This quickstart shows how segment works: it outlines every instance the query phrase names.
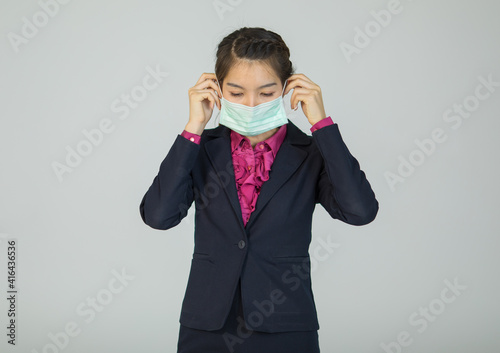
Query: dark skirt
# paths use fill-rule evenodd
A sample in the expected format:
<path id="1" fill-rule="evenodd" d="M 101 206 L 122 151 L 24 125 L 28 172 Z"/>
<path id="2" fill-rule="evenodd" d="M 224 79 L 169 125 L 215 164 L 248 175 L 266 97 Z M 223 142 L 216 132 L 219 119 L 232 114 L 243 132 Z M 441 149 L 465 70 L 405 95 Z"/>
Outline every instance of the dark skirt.
<path id="1" fill-rule="evenodd" d="M 243 317 L 241 301 L 241 286 L 239 282 L 237 288 L 231 309 L 225 324 L 221 329 L 213 331 L 207 331 L 195 329 L 180 325 L 177 353 L 320 353 L 319 345 L 318 330 L 271 333 L 254 331 L 240 330 L 240 335 L 238 335 L 237 330 L 239 324 L 237 320 L 238 316 Z M 243 333 L 245 337 L 240 337 Z"/>

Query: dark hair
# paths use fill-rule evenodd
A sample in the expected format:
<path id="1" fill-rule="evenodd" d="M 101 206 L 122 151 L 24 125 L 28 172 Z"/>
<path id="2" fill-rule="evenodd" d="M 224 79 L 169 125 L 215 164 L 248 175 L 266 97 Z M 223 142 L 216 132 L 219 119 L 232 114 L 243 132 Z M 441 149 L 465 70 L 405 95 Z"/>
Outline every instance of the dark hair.
<path id="1" fill-rule="evenodd" d="M 290 51 L 280 35 L 274 32 L 258 27 L 243 27 L 233 32 L 225 37 L 218 46 L 216 55 L 215 72 L 220 85 L 222 88 L 222 83 L 230 69 L 239 60 L 255 60 L 264 62 L 270 65 L 280 79 L 282 86 L 295 70 L 290 59 Z"/>

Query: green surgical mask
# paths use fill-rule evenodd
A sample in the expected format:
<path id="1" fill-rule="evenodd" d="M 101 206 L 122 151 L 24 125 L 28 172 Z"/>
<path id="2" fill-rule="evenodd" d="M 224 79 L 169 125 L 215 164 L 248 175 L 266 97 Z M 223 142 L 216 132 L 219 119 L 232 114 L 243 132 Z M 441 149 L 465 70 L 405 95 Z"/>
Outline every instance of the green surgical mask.
<path id="1" fill-rule="evenodd" d="M 231 102 L 222 97 L 221 99 L 220 124 L 224 125 L 238 133 L 245 136 L 254 136 L 270 130 L 288 123 L 284 103 L 283 95 L 286 84 L 285 82 L 281 96 L 271 101 L 263 103 L 253 107 Z"/>

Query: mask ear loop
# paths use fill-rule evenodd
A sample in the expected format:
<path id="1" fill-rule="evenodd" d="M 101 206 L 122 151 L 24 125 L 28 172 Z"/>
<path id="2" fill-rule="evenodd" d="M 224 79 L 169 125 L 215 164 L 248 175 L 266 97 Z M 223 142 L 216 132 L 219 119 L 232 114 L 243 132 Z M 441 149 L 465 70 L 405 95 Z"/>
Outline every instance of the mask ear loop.
<path id="1" fill-rule="evenodd" d="M 221 92 L 222 95 L 222 90 L 220 86 L 218 78 L 216 76 L 216 80 L 219 88 Z M 219 117 L 221 110 L 218 110 L 218 113 L 216 117 L 214 118 L 216 119 L 217 118 Z M 221 97 L 219 97 L 219 101 L 221 105 L 222 105 Z M 214 119 L 214 127 L 216 127 L 215 125 L 215 121 Z M 216 91 L 216 95 L 218 96 L 218 94 Z M 219 124 L 220 123 L 217 123 L 217 127 Z M 222 106 L 221 107 L 222 110 Z"/>
<path id="2" fill-rule="evenodd" d="M 216 78 L 217 83 L 219 88 L 221 92 L 222 95 L 222 90 L 219 83 L 219 80 Z M 221 98 L 220 96 L 219 98 Z M 217 95 L 218 97 L 218 94 Z"/>
<path id="3" fill-rule="evenodd" d="M 288 78 L 285 82 L 282 93 L 282 98 L 284 98 L 283 93 L 284 95 L 285 88 L 288 82 Z"/>

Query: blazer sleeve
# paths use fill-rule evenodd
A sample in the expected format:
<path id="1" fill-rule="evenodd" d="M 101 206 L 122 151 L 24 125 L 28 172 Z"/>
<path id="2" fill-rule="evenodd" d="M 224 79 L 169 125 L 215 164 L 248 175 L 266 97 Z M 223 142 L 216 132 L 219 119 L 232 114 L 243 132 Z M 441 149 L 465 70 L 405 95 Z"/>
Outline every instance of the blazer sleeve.
<path id="1" fill-rule="evenodd" d="M 194 198 L 193 181 L 191 172 L 196 162 L 198 154 L 200 149 L 200 145 L 187 139 L 179 134 L 170 149 L 167 155 L 161 163 L 158 173 L 143 198 L 140 204 L 140 213 L 143 220 L 146 224 L 155 229 L 165 230 L 173 227 L 180 223 L 182 219 L 186 216 Z"/>
<path id="2" fill-rule="evenodd" d="M 318 178 L 316 192 L 316 203 L 320 203 L 332 217 L 352 225 L 365 225 L 374 220 L 379 208 L 379 204 L 369 183 L 357 160 L 350 153 L 342 138 L 337 124 L 331 124 L 313 132 L 312 136 L 323 158 L 323 162 L 320 174 Z"/>

